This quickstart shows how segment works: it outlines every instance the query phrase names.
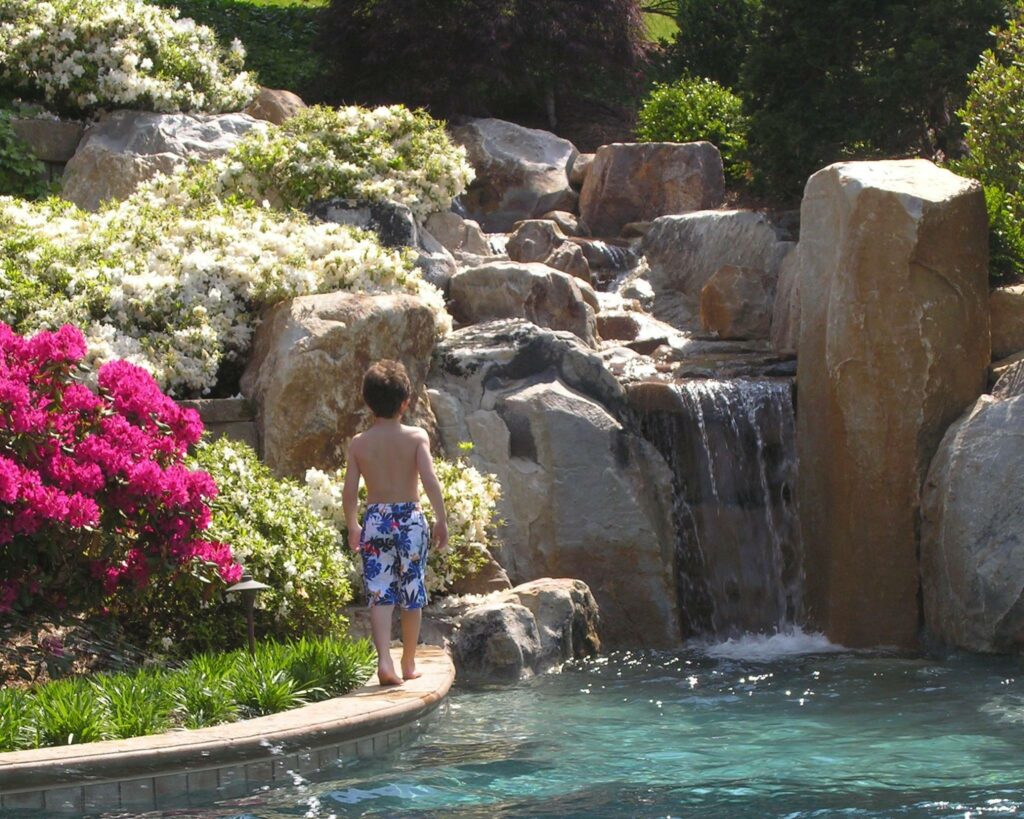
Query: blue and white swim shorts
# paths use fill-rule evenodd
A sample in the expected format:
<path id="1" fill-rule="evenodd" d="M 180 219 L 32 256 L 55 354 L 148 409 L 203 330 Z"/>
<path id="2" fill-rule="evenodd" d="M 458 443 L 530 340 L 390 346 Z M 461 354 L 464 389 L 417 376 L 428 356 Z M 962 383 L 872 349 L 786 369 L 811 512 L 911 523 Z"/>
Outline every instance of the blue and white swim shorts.
<path id="1" fill-rule="evenodd" d="M 364 518 L 360 541 L 360 552 L 362 556 L 364 584 L 369 605 L 397 605 L 404 609 L 416 609 L 424 607 L 427 602 L 425 576 L 429 538 L 427 522 L 417 502 L 369 504 Z"/>

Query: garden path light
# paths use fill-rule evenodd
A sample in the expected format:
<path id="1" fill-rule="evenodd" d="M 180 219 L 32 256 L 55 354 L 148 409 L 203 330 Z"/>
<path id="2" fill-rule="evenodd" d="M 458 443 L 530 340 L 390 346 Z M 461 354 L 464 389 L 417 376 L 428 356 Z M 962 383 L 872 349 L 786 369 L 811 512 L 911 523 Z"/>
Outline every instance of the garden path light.
<path id="1" fill-rule="evenodd" d="M 240 592 L 245 605 L 248 630 L 248 647 L 250 654 L 255 654 L 255 638 L 254 609 L 256 597 L 260 591 L 271 588 L 266 584 L 254 580 L 251 574 L 243 573 L 241 581 L 225 589 L 227 594 Z"/>

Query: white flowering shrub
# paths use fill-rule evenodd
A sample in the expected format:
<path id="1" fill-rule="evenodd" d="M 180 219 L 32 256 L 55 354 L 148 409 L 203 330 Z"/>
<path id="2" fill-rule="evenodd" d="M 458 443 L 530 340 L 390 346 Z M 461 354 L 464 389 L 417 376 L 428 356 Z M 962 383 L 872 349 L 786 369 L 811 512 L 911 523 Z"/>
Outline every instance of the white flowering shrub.
<path id="1" fill-rule="evenodd" d="M 119 107 L 163 112 L 186 111 L 219 112 L 241 110 L 255 95 L 257 87 L 252 76 L 242 70 L 245 51 L 237 40 L 229 50 L 220 46 L 212 30 L 189 19 L 179 19 L 176 10 L 167 10 L 139 0 L 0 0 L 0 77 L 28 98 L 45 101 L 63 114 L 87 113 L 102 107 Z"/>
<path id="2" fill-rule="evenodd" d="M 177 396 L 204 394 L 214 387 L 222 362 L 245 360 L 259 309 L 291 296 L 338 290 L 366 292 L 406 292 L 420 296 L 436 313 L 441 333 L 451 327 L 440 292 L 420 277 L 408 252 L 383 248 L 372 234 L 345 226 L 313 222 L 300 212 L 283 213 L 250 204 L 228 204 L 216 199 L 197 206 L 175 186 L 181 175 L 167 178 L 160 193 L 147 189 L 92 214 L 56 199 L 36 203 L 0 196 L 0 318 L 21 332 L 73 323 L 85 332 L 92 366 L 120 357 L 149 370 L 164 389 Z"/>
<path id="3" fill-rule="evenodd" d="M 218 486 L 218 495 L 210 504 L 213 519 L 205 535 L 213 540 L 230 544 L 235 559 L 257 580 L 272 587 L 258 594 L 257 604 L 261 633 L 282 637 L 339 632 L 346 623 L 340 609 L 351 601 L 352 558 L 336 529 L 311 508 L 310 493 L 304 485 L 288 479 L 276 479 L 248 445 L 223 438 L 200 444 L 188 465 L 207 471 Z M 244 624 L 244 617 L 221 612 L 211 612 L 220 622 L 208 624 L 214 635 Z"/>
<path id="4" fill-rule="evenodd" d="M 495 530 L 498 522 L 495 518 L 496 505 L 501 493 L 499 483 L 494 475 L 479 472 L 461 457 L 453 460 L 435 459 L 435 468 L 442 490 L 449 530 L 449 543 L 443 551 L 430 546 L 425 583 L 430 593 L 444 593 L 455 580 L 473 574 L 483 563 L 483 548 L 496 548 Z M 305 476 L 313 508 L 336 528 L 341 542 L 347 531 L 341 497 L 344 475 L 343 469 L 330 473 L 310 468 Z M 431 517 L 429 500 L 421 489 L 420 501 L 427 515 Z M 365 502 L 365 485 L 360 485 L 361 509 Z"/>
<path id="5" fill-rule="evenodd" d="M 273 208 L 304 208 L 313 200 L 337 197 L 374 201 L 388 200 L 407 205 L 418 218 L 449 208 L 454 197 L 463 192 L 474 176 L 464 148 L 451 142 L 441 122 L 424 113 L 398 105 L 373 109 L 354 107 L 337 108 L 314 106 L 304 109 L 278 127 L 249 131 L 224 157 L 193 167 L 187 193 L 196 201 L 212 196 L 240 196 L 256 202 L 267 201 Z"/>

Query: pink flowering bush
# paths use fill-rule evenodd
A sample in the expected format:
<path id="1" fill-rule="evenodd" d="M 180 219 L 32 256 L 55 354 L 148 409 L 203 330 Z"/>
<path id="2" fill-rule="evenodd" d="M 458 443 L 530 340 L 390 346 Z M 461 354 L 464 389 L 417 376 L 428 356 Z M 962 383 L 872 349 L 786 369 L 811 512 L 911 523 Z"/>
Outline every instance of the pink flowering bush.
<path id="1" fill-rule="evenodd" d="M 70 326 L 24 338 L 0 322 L 0 611 L 28 610 L 41 604 L 87 608 L 103 606 L 126 621 L 143 627 L 152 617 L 182 618 L 242 574 L 229 546 L 202 537 L 212 518 L 208 504 L 217 493 L 210 474 L 183 464 L 189 447 L 197 443 L 204 429 L 196 412 L 178 407 L 143 369 L 123 361 L 111 361 L 98 371 L 96 393 L 74 379 L 87 348 L 80 330 Z"/>

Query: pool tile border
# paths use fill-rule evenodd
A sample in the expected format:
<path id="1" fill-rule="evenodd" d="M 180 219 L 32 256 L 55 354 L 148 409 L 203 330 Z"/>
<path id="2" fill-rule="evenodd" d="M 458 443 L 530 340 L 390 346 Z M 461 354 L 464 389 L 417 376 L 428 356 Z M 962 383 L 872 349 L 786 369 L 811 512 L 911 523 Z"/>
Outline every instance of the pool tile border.
<path id="1" fill-rule="evenodd" d="M 190 731 L 179 731 L 154 736 L 0 754 L 0 808 L 7 810 L 45 810 L 48 815 L 79 815 L 109 811 L 147 811 L 193 807 L 212 798 L 227 799 L 244 796 L 265 785 L 287 781 L 348 759 L 374 757 L 399 747 L 416 733 L 423 720 L 443 701 L 454 680 L 454 666 L 444 651 L 431 647 L 422 647 L 419 664 L 424 676 L 397 687 L 366 686 L 346 696 L 262 718 Z"/>

